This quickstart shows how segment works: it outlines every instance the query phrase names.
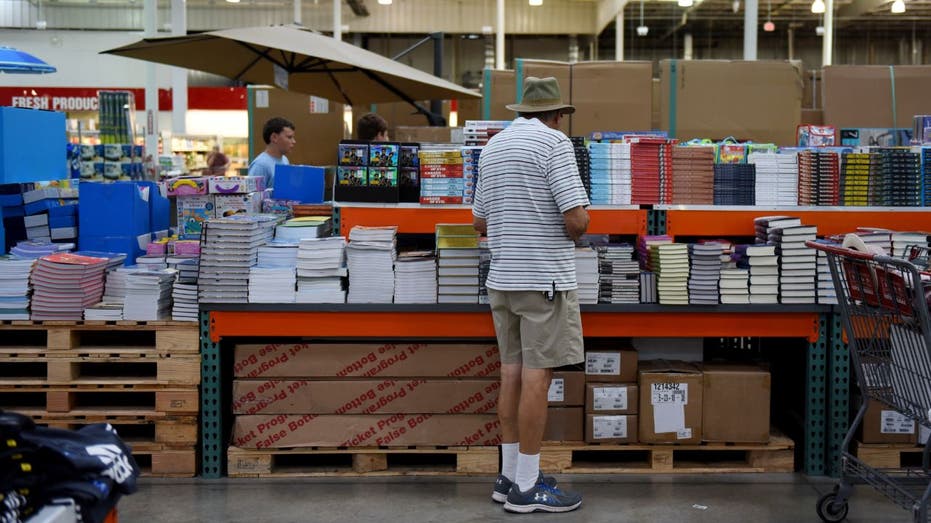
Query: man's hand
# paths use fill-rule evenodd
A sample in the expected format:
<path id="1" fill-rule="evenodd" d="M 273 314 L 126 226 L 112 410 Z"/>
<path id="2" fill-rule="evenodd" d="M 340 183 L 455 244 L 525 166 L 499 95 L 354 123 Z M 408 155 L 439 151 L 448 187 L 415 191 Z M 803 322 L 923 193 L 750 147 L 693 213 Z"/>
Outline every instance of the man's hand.
<path id="1" fill-rule="evenodd" d="M 473 226 L 476 231 L 481 235 L 487 235 L 487 223 L 485 219 L 476 217 L 473 217 Z"/>
<path id="2" fill-rule="evenodd" d="M 580 237 L 586 233 L 590 220 L 589 215 L 583 206 L 578 206 L 564 213 L 563 214 L 567 232 L 569 236 L 573 241 L 577 241 Z"/>

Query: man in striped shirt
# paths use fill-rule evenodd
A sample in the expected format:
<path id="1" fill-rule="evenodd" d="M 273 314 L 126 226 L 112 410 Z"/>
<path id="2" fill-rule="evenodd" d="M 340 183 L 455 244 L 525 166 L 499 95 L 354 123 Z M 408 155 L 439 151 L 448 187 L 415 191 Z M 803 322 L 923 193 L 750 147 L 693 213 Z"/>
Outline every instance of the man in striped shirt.
<path id="1" fill-rule="evenodd" d="M 524 83 L 522 103 L 506 106 L 519 116 L 491 139 L 480 155 L 478 184 L 473 203 L 474 226 L 481 233 L 487 235 L 492 258 L 487 284 L 502 364 L 498 408 L 502 432 L 502 473 L 497 479 L 492 498 L 511 512 L 567 512 L 580 507 L 581 495 L 556 489 L 555 479 L 539 473 L 540 448 L 547 417 L 548 393 L 553 368 L 584 361 L 575 269 L 574 242 L 585 233 L 590 219 L 585 208 L 590 205 L 580 178 L 571 141 L 558 129 L 563 116 L 574 112 L 574 106 L 562 103 L 557 79 L 528 77 Z"/>

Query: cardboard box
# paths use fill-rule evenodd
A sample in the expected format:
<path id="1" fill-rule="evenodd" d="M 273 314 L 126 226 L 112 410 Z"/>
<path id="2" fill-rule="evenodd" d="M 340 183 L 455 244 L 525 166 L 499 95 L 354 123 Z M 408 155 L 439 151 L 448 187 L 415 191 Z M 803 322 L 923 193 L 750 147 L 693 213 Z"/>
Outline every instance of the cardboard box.
<path id="1" fill-rule="evenodd" d="M 623 61 L 577 62 L 571 66 L 571 87 L 568 93 L 564 92 L 564 96 L 571 94 L 571 102 L 576 108 L 576 112 L 570 117 L 570 136 L 586 136 L 595 131 L 642 130 L 652 129 L 652 101 L 653 67 L 651 62 Z"/>
<path id="2" fill-rule="evenodd" d="M 507 109 L 506 105 L 515 103 L 516 75 L 514 70 L 499 70 L 485 69 L 483 75 L 483 103 L 481 120 L 513 120 L 517 114 Z"/>
<path id="3" fill-rule="evenodd" d="M 770 411 L 771 377 L 769 371 L 754 365 L 724 364 L 709 364 L 704 365 L 703 371 L 702 420 L 702 440 L 708 442 L 764 443 L 769 441 L 770 431 Z"/>
<path id="4" fill-rule="evenodd" d="M 760 143 L 772 143 L 783 146 L 794 145 L 796 129 L 801 120 L 802 73 L 798 65 L 786 61 L 664 60 L 660 62 L 661 75 L 661 129 L 669 131 L 671 136 L 683 140 L 695 138 L 709 138 L 718 140 L 731 135 L 742 141 L 749 140 Z M 677 109 L 674 115 L 670 110 L 673 106 Z"/>
<path id="5" fill-rule="evenodd" d="M 239 378 L 278 377 L 295 377 L 299 378 L 320 377 L 334 378 L 357 377 L 416 377 L 420 378 L 441 377 L 470 378 L 499 376 L 500 362 L 497 345 L 491 344 L 450 344 L 402 343 L 398 344 L 293 344 L 237 345 L 234 350 L 234 376 Z"/>
<path id="6" fill-rule="evenodd" d="M 395 128 L 395 134 L 391 135 L 392 139 L 402 142 L 423 143 L 462 143 L 462 128 L 413 126 L 400 126 Z"/>
<path id="7" fill-rule="evenodd" d="M 819 109 L 802 109 L 801 113 L 801 117 L 800 124 L 819 125 L 823 125 L 824 120 L 823 111 Z"/>
<path id="8" fill-rule="evenodd" d="M 246 194 L 217 194 L 214 201 L 215 209 L 214 213 L 216 217 L 226 217 L 238 214 L 256 214 L 261 213 L 264 194 L 263 192 L 255 192 Z"/>
<path id="9" fill-rule="evenodd" d="M 838 128 L 855 127 L 910 128 L 915 114 L 927 114 L 930 107 L 927 95 L 931 81 L 931 66 L 856 66 L 852 65 L 832 66 L 822 68 L 824 123 Z M 896 111 L 893 116 L 893 101 Z M 891 92 L 894 83 L 895 93 Z"/>
<path id="10" fill-rule="evenodd" d="M 554 371 L 548 392 L 548 402 L 550 407 L 559 406 L 584 406 L 585 400 L 585 374 L 580 371 Z"/>
<path id="11" fill-rule="evenodd" d="M 585 350 L 585 367 L 586 381 L 596 382 L 629 383 L 637 381 L 638 361 L 637 351 L 620 349 Z"/>
<path id="12" fill-rule="evenodd" d="M 499 381 L 486 379 L 458 380 L 434 380 L 416 379 L 394 380 L 346 380 L 334 381 L 239 379 L 233 381 L 233 414 L 358 414 L 411 413 L 460 414 L 495 413 L 499 386 Z"/>
<path id="13" fill-rule="evenodd" d="M 505 101 L 505 105 L 519 102 L 522 96 L 524 80 L 528 77 L 535 77 L 540 78 L 553 77 L 557 79 L 564 103 L 572 103 L 572 64 L 565 62 L 542 60 L 515 59 L 515 72 L 516 76 L 514 96 L 509 101 Z M 561 121 L 559 129 L 570 136 L 570 126 L 573 115 Z M 514 119 L 518 113 L 511 112 L 511 117 L 506 119 Z"/>
<path id="14" fill-rule="evenodd" d="M 337 163 L 338 144 L 341 139 L 348 138 L 343 120 L 344 105 L 331 101 L 325 104 L 320 103 L 307 94 L 266 87 L 250 87 L 248 92 L 253 108 L 250 124 L 250 150 L 253 154 L 251 160 L 265 149 L 266 145 L 263 140 L 262 129 L 267 120 L 273 117 L 284 116 L 295 124 L 297 145 L 288 153 L 289 163 L 297 165 L 333 165 Z M 255 103 L 260 91 L 264 91 L 261 96 L 266 104 Z"/>
<path id="15" fill-rule="evenodd" d="M 646 443 L 665 443 L 696 444 L 702 441 L 702 404 L 703 382 L 702 372 L 696 364 L 682 361 L 668 360 L 652 360 L 641 362 L 640 374 L 639 441 Z"/>
<path id="16" fill-rule="evenodd" d="M 607 444 L 628 443 L 638 443 L 638 415 L 614 415 L 586 414 L 585 429 L 585 441 L 589 443 L 603 443 Z"/>
<path id="17" fill-rule="evenodd" d="M 464 414 L 460 415 L 410 414 L 374 415 L 281 415 L 256 415 L 236 416 L 231 441 L 232 445 L 243 448 L 256 449 L 317 446 L 324 447 L 357 447 L 435 445 L 456 446 L 492 446 L 500 444 L 500 427 L 496 415 Z"/>
<path id="18" fill-rule="evenodd" d="M 580 442 L 584 440 L 584 413 L 582 407 L 550 407 L 547 411 L 547 420 L 544 432 L 543 441 L 554 441 L 558 442 L 573 441 Z"/>
<path id="19" fill-rule="evenodd" d="M 226 177 L 208 177 L 208 191 L 212 194 L 241 194 L 252 193 L 266 190 L 264 177 L 255 177 L 251 176 L 241 177 L 240 176 Z"/>
<path id="20" fill-rule="evenodd" d="M 601 414 L 638 414 L 639 404 L 638 386 L 634 384 L 594 383 L 589 382 L 585 385 L 586 394 L 585 405 L 586 413 Z"/>
<path id="21" fill-rule="evenodd" d="M 205 222 L 209 219 L 215 217 L 215 195 L 200 195 L 198 196 L 184 196 L 176 198 L 178 235 L 183 239 L 199 239 Z"/>
<path id="22" fill-rule="evenodd" d="M 861 439 L 862 443 L 889 443 L 916 444 L 917 438 L 916 423 L 898 412 L 876 401 L 871 401 L 864 416 L 862 427 Z"/>

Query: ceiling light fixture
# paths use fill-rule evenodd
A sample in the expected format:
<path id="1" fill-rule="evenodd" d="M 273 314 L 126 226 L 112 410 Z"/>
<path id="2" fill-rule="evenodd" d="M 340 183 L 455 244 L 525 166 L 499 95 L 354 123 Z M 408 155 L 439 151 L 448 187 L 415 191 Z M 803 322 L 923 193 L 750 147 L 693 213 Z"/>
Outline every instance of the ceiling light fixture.
<path id="1" fill-rule="evenodd" d="M 543 0 L 528 0 L 528 4 L 531 6 L 535 7 L 540 6 L 543 4 Z"/>
<path id="2" fill-rule="evenodd" d="M 383 5 L 391 5 L 393 1 L 394 0 L 378 0 L 378 4 Z"/>
<path id="3" fill-rule="evenodd" d="M 240 0 L 226 0 L 226 2 L 231 3 L 240 3 Z"/>
<path id="4" fill-rule="evenodd" d="M 681 7 L 685 8 L 692 7 L 694 4 L 694 0 L 678 0 L 678 6 Z"/>
<path id="5" fill-rule="evenodd" d="M 649 29 L 644 23 L 644 0 L 641 0 L 640 5 L 640 25 L 636 28 L 637 36 L 644 37 L 648 35 Z"/>
<path id="6" fill-rule="evenodd" d="M 824 26 L 820 25 L 815 27 L 815 32 L 817 36 L 824 36 L 825 32 Z"/>
<path id="7" fill-rule="evenodd" d="M 771 16 L 771 0 L 768 0 L 768 5 L 767 20 L 764 24 L 762 29 L 766 32 L 771 32 L 775 31 L 775 25 L 772 21 Z"/>
<path id="8" fill-rule="evenodd" d="M 820 14 L 824 13 L 826 8 L 825 5 L 824 0 L 814 0 L 811 6 L 811 12 L 815 14 Z"/>
<path id="9" fill-rule="evenodd" d="M 901 14 L 905 12 L 906 8 L 904 0 L 895 0 L 891 6 L 891 14 Z"/>

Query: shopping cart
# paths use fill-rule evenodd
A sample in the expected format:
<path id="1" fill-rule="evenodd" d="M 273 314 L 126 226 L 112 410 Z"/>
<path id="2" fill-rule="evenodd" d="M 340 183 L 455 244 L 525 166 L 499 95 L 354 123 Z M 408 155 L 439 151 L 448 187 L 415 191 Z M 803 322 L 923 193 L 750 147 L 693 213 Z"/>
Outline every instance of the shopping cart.
<path id="1" fill-rule="evenodd" d="M 878 469 L 866 464 L 850 452 L 851 444 L 870 403 L 877 402 L 915 421 L 919 425 L 931 430 L 931 325 L 923 276 L 916 265 L 907 260 L 861 252 L 816 242 L 807 242 L 808 246 L 826 252 L 837 296 L 845 333 L 863 402 L 844 440 L 840 453 L 840 481 L 833 491 L 820 498 L 817 505 L 817 514 L 825 523 L 845 520 L 854 484 L 868 484 L 900 506 L 911 511 L 915 522 L 927 522 L 929 499 L 931 495 L 931 446 L 925 442 L 921 466 L 895 469 Z"/>

